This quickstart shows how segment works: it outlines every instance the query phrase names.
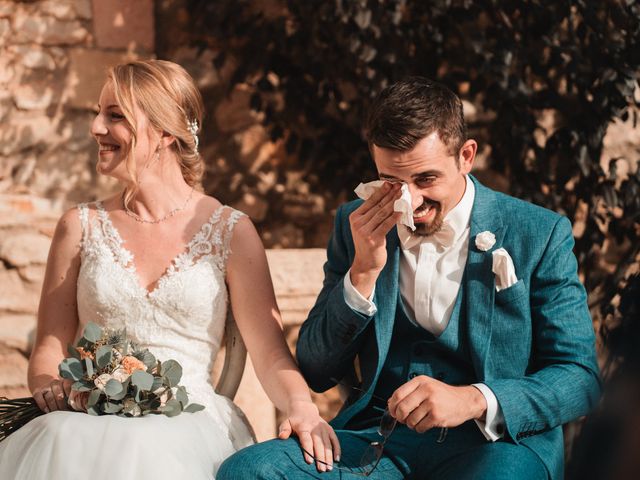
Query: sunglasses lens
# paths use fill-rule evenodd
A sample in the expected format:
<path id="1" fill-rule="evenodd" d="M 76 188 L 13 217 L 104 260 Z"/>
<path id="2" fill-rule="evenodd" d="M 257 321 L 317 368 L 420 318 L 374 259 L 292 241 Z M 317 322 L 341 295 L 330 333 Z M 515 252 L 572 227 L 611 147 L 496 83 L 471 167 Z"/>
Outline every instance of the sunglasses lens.
<path id="1" fill-rule="evenodd" d="M 378 433 L 382 436 L 386 438 L 391 434 L 394 429 L 396 425 L 396 419 L 392 417 L 388 411 L 385 412 L 381 420 L 380 427 L 379 425 Z"/>
<path id="2" fill-rule="evenodd" d="M 382 455 L 383 448 L 383 444 L 378 442 L 372 442 L 363 454 L 360 463 L 361 469 L 362 467 L 365 473 L 371 472 L 377 465 Z"/>

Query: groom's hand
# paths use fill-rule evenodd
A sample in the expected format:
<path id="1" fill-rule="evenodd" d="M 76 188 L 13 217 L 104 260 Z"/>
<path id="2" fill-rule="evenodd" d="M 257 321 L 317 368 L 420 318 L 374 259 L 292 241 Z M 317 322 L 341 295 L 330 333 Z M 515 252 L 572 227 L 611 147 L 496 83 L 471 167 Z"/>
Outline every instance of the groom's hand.
<path id="1" fill-rule="evenodd" d="M 394 212 L 394 201 L 401 197 L 401 185 L 396 183 L 385 183 L 359 207 L 351 213 L 349 219 L 355 250 L 355 254 L 350 273 L 350 279 L 352 284 L 360 294 L 367 298 L 371 295 L 377 278 L 387 261 L 386 244 L 386 235 L 397 222 L 402 213 Z"/>
<path id="2" fill-rule="evenodd" d="M 475 386 L 452 386 L 427 376 L 422 375 L 414 378 L 397 389 L 388 401 L 389 412 L 398 421 L 405 424 L 420 434 L 434 427 L 456 427 L 469 420 L 474 419 L 482 420 L 485 416 L 487 407 L 485 398 Z"/>

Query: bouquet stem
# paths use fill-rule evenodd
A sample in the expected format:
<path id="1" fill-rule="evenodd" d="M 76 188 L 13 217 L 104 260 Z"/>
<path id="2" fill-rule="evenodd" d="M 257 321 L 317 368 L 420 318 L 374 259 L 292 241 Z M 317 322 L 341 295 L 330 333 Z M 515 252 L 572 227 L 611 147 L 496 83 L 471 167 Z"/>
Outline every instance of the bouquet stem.
<path id="1" fill-rule="evenodd" d="M 0 441 L 4 440 L 8 436 L 33 419 L 44 414 L 32 397 L 13 399 L 8 399 L 4 397 L 0 397 Z"/>

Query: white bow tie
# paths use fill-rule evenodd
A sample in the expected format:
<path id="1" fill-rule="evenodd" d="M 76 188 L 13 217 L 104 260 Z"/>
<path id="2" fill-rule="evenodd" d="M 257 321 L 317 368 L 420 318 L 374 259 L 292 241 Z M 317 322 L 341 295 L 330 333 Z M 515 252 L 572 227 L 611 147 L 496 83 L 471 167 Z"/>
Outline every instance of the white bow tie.
<path id="1" fill-rule="evenodd" d="M 428 241 L 436 244 L 444 249 L 450 248 L 453 244 L 455 240 L 456 234 L 453 228 L 449 223 L 445 221 L 440 229 L 432 235 L 424 236 L 413 234 L 403 225 L 398 225 L 398 234 L 402 248 L 406 250 L 410 249 L 417 245 Z"/>

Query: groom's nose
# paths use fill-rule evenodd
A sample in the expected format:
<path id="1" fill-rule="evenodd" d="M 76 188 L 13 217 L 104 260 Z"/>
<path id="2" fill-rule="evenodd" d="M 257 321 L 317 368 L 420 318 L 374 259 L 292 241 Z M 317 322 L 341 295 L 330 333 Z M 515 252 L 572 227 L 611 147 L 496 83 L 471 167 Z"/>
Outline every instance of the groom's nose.
<path id="1" fill-rule="evenodd" d="M 408 183 L 408 186 L 411 198 L 412 204 L 412 208 L 414 211 L 423 204 L 423 196 L 420 190 L 416 185 L 412 183 Z"/>

